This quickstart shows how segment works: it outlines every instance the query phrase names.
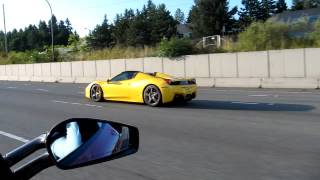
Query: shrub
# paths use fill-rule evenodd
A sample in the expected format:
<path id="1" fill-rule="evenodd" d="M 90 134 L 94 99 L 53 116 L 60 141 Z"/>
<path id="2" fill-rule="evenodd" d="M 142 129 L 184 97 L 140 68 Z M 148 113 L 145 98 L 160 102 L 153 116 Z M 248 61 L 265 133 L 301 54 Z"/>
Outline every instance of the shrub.
<path id="1" fill-rule="evenodd" d="M 312 40 L 315 47 L 320 47 L 320 20 L 318 20 L 315 25 L 314 28 L 314 30 L 311 34 L 310 32 L 310 39 Z"/>
<path id="2" fill-rule="evenodd" d="M 178 57 L 184 55 L 192 54 L 194 51 L 194 49 L 191 41 L 186 39 L 181 39 L 173 38 L 170 40 L 162 40 L 159 46 L 158 53 L 159 56 L 162 57 L 167 57 L 171 58 L 174 57 Z"/>
<path id="3" fill-rule="evenodd" d="M 236 50 L 241 51 L 254 51 L 274 49 L 280 49 L 289 48 L 291 39 L 289 36 L 289 26 L 285 24 L 279 24 L 268 22 L 264 23 L 260 22 L 255 22 L 250 25 L 245 31 L 239 34 L 239 38 L 237 43 L 236 46 Z"/>
<path id="4" fill-rule="evenodd" d="M 78 53 L 78 57 L 75 59 L 82 60 L 92 60 L 111 59 L 131 58 L 151 57 L 156 55 L 156 49 L 152 47 L 137 48 L 135 47 L 116 47 L 112 48 L 99 50 L 95 50 L 87 52 L 82 52 Z"/>

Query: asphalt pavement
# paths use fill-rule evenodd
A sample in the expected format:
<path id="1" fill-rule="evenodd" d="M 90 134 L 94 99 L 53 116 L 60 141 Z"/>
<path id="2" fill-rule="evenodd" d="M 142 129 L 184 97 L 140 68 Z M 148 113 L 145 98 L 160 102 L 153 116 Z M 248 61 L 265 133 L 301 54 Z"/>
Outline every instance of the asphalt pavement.
<path id="1" fill-rule="evenodd" d="M 27 140 L 31 139 L 47 131 L 56 124 L 66 119 L 78 117 L 97 118 L 116 121 L 136 126 L 140 129 L 140 149 L 138 153 L 124 158 L 88 167 L 66 171 L 58 170 L 55 166 L 45 170 L 32 179 L 39 180 L 83 180 L 87 179 L 104 180 L 229 180 L 276 180 L 280 179 L 297 180 L 320 180 L 320 90 L 272 89 L 203 88 L 200 87 L 198 97 L 188 104 L 175 104 L 154 108 L 143 105 L 111 102 L 94 103 L 84 98 L 84 92 L 85 84 L 72 84 L 13 82 L 0 81 L 0 132 L 8 133 Z M 0 134 L 0 152 L 3 154 L 22 144 L 20 140 Z"/>

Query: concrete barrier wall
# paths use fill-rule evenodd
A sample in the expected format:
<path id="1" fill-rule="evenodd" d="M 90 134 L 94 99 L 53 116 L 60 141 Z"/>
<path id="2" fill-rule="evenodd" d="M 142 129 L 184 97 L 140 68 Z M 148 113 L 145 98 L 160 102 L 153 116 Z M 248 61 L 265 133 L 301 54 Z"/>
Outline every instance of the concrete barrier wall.
<path id="1" fill-rule="evenodd" d="M 186 71 L 185 64 L 187 60 L 185 59 L 173 59 L 163 58 L 163 72 L 169 74 L 173 76 L 180 77 L 186 77 Z M 190 56 L 187 56 L 187 58 L 190 58 Z"/>
<path id="2" fill-rule="evenodd" d="M 128 71 L 132 70 L 137 71 L 144 71 L 144 65 L 143 58 L 138 58 L 140 59 L 130 59 L 126 60 L 126 70 Z"/>
<path id="3" fill-rule="evenodd" d="M 268 59 L 267 52 L 244 52 L 242 53 L 238 53 L 238 73 L 239 77 L 244 78 L 264 78 L 268 77 Z"/>
<path id="4" fill-rule="evenodd" d="M 280 78 L 278 77 L 285 78 L 300 78 L 305 77 L 305 64 L 304 59 L 305 55 L 304 53 L 304 49 L 296 49 L 292 50 L 269 51 L 270 65 L 270 69 L 271 77 L 274 78 Z"/>
<path id="5" fill-rule="evenodd" d="M 113 77 L 120 73 L 124 71 L 126 71 L 126 60 L 124 59 L 120 59 L 118 60 L 112 60 L 110 61 L 111 71 L 111 77 Z"/>
<path id="6" fill-rule="evenodd" d="M 235 78 L 238 76 L 237 59 L 237 54 L 235 53 L 224 53 L 222 54 L 210 54 L 210 76 L 213 77 L 220 77 L 231 78 Z"/>
<path id="7" fill-rule="evenodd" d="M 145 58 L 144 61 L 144 71 L 147 72 L 161 72 L 165 71 L 162 69 L 164 68 L 163 65 L 163 59 L 161 58 L 155 57 L 151 57 L 153 58 Z"/>
<path id="8" fill-rule="evenodd" d="M 309 49 L 305 49 L 306 73 L 307 78 L 320 78 L 320 53 L 319 49 L 315 48 L 311 48 Z"/>
<path id="9" fill-rule="evenodd" d="M 100 61 L 96 61 L 96 69 L 97 79 L 107 79 L 111 77 L 111 61 L 109 60 L 98 60 Z"/>
<path id="10" fill-rule="evenodd" d="M 153 57 L 148 58 L 126 59 L 87 61 L 36 64 L 4 65 L 0 65 L 0 80 L 25 81 L 62 82 L 83 83 L 88 83 L 96 79 L 105 80 L 114 76 L 125 70 L 152 72 L 163 72 L 178 77 L 191 77 L 196 78 L 199 86 L 218 87 L 241 87 L 284 88 L 319 88 L 320 78 L 320 48 L 311 48 L 307 49 L 278 50 L 270 51 L 248 52 L 195 55 L 187 56 L 178 59 L 174 59 Z"/>
<path id="11" fill-rule="evenodd" d="M 207 78 L 210 77 L 210 55 L 199 55 L 197 56 L 186 56 L 186 60 L 185 61 L 186 65 L 185 66 L 186 76 L 189 77 Z"/>

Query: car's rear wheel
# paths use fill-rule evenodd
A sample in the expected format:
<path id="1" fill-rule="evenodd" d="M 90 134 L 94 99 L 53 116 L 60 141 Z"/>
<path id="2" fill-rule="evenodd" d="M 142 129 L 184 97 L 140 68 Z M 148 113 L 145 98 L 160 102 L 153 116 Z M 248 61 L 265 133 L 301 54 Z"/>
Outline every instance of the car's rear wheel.
<path id="1" fill-rule="evenodd" d="M 96 84 L 92 86 L 90 92 L 91 99 L 96 102 L 101 102 L 103 99 L 103 93 L 102 88 L 98 85 Z"/>
<path id="2" fill-rule="evenodd" d="M 162 103 L 162 95 L 158 87 L 154 85 L 148 85 L 145 89 L 143 93 L 143 96 L 145 104 L 146 104 L 153 107 L 160 106 Z"/>

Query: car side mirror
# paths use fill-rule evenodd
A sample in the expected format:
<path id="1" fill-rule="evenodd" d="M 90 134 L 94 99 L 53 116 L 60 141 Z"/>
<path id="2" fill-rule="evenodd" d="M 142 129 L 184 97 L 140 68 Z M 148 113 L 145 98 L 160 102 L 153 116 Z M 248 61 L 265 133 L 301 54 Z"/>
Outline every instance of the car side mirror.
<path id="1" fill-rule="evenodd" d="M 136 153 L 139 147 L 139 130 L 135 127 L 119 123 L 108 121 L 92 119 L 70 119 L 59 124 L 52 129 L 48 134 L 46 144 L 49 155 L 59 169 L 71 169 L 90 165 L 116 159 Z"/>

